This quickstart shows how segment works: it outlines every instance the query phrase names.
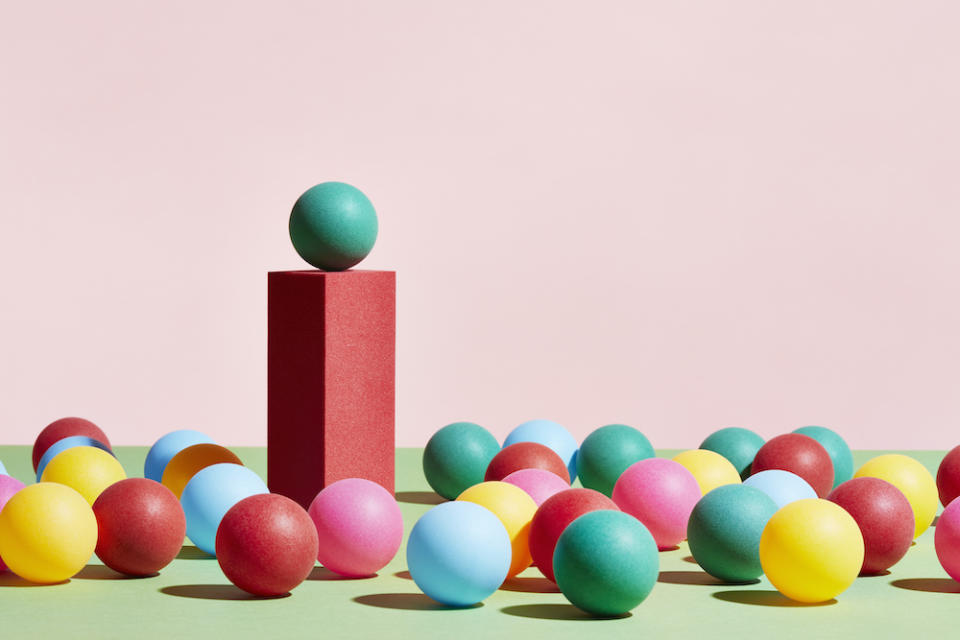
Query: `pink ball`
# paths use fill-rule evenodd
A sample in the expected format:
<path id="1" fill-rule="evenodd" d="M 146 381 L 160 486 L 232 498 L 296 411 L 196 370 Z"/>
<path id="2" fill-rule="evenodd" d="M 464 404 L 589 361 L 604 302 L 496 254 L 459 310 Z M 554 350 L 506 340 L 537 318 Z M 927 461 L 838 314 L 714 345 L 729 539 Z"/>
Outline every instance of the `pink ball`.
<path id="1" fill-rule="evenodd" d="M 621 510 L 634 516 L 649 529 L 660 550 L 671 548 L 686 538 L 687 523 L 692 510 L 702 496 L 700 488 L 694 476 L 682 465 L 669 459 L 649 458 L 635 463 L 625 470 L 616 483 L 611 497 Z"/>
<path id="2" fill-rule="evenodd" d="M 935 528 L 935 549 L 941 565 L 948 575 L 956 581 L 960 581 L 960 498 L 954 498 L 940 515 Z"/>
<path id="3" fill-rule="evenodd" d="M 319 541 L 318 561 L 328 569 L 344 576 L 359 577 L 374 575 L 394 558 L 401 544 L 403 533 L 403 522 L 400 508 L 393 496 L 377 483 L 362 478 L 350 478 L 335 482 L 325 488 L 315 497 L 308 511 L 317 529 Z"/>
<path id="4" fill-rule="evenodd" d="M 22 482 L 11 476 L 0 474 L 0 510 L 13 495 L 25 486 Z M 7 567 L 0 557 L 0 572 L 6 571 Z"/>
<path id="5" fill-rule="evenodd" d="M 538 507 L 546 500 L 555 494 L 565 490 L 570 489 L 570 485 L 557 475 L 547 470 L 535 468 L 516 470 L 506 476 L 503 481 L 514 485 L 520 488 L 531 496 Z"/>

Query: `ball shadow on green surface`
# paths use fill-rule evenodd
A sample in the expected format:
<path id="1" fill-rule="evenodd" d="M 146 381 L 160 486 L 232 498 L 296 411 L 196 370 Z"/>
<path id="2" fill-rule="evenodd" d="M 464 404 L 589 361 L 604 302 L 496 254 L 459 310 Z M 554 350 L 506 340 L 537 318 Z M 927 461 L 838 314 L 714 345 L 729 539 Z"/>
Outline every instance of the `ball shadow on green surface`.
<path id="1" fill-rule="evenodd" d="M 837 599 L 832 599 L 824 602 L 814 603 L 809 603 L 794 601 L 775 590 L 726 590 L 712 593 L 712 597 L 728 602 L 750 605 L 776 607 L 813 607 L 828 606 L 837 604 Z"/>
<path id="2" fill-rule="evenodd" d="M 691 555 L 690 555 L 683 557 L 681 560 L 688 563 L 698 565 L 698 563 L 695 558 Z"/>
<path id="3" fill-rule="evenodd" d="M 209 554 L 192 545 L 184 545 L 176 556 L 176 559 L 183 560 L 214 560 L 215 556 Z"/>
<path id="4" fill-rule="evenodd" d="M 403 570 L 405 571 L 400 571 L 393 574 L 395 577 L 403 579 L 412 580 L 412 576 L 408 570 Z"/>
<path id="5" fill-rule="evenodd" d="M 160 573 L 155 573 L 145 576 L 135 576 L 122 574 L 104 565 L 87 565 L 73 577 L 77 579 L 90 580 L 137 580 L 147 578 L 156 577 Z"/>
<path id="6" fill-rule="evenodd" d="M 190 585 L 177 585 L 160 588 L 160 592 L 168 595 L 186 598 L 209 600 L 234 601 L 271 600 L 289 597 L 290 593 L 283 594 L 279 596 L 271 596 L 267 597 L 250 594 L 231 584 L 192 584 Z"/>
<path id="7" fill-rule="evenodd" d="M 593 616 L 570 604 L 528 604 L 526 605 L 513 605 L 502 608 L 501 612 L 512 616 L 550 620 L 579 621 L 597 621 L 623 619 L 631 617 L 632 613 L 628 612 L 617 616 Z"/>
<path id="8" fill-rule="evenodd" d="M 689 585 L 712 586 L 716 587 L 728 585 L 750 585 L 760 583 L 759 579 L 742 582 L 731 583 L 720 580 L 703 571 L 661 571 L 658 577 L 657 581 L 661 583 L 685 585 Z"/>
<path id="9" fill-rule="evenodd" d="M 50 584 L 43 584 L 31 582 L 14 574 L 8 570 L 9 571 L 0 572 L 0 587 L 47 587 L 68 584 L 71 580 L 66 580 L 61 582 Z"/>
<path id="10" fill-rule="evenodd" d="M 914 591 L 918 591 L 934 593 L 960 593 L 960 583 L 950 578 L 912 578 L 910 579 L 900 579 L 891 581 L 890 584 L 897 588 Z"/>
<path id="11" fill-rule="evenodd" d="M 556 584 L 545 577 L 531 576 L 527 577 L 517 576 L 508 579 L 501 585 L 500 589 L 506 591 L 528 593 L 561 593 Z"/>
<path id="12" fill-rule="evenodd" d="M 395 497 L 398 502 L 425 505 L 437 505 L 447 501 L 446 499 L 432 491 L 404 491 L 395 493 Z"/>
<path id="13" fill-rule="evenodd" d="M 355 597 L 353 601 L 363 605 L 396 610 L 421 611 L 455 611 L 482 607 L 484 603 L 478 603 L 474 605 L 463 607 L 455 607 L 442 604 L 421 593 L 384 593 L 380 594 L 372 594 Z"/>
<path id="14" fill-rule="evenodd" d="M 364 580 L 377 577 L 377 574 L 366 576 L 345 576 L 332 571 L 322 566 L 315 566 L 308 575 L 307 580 L 316 581 L 343 581 Z"/>

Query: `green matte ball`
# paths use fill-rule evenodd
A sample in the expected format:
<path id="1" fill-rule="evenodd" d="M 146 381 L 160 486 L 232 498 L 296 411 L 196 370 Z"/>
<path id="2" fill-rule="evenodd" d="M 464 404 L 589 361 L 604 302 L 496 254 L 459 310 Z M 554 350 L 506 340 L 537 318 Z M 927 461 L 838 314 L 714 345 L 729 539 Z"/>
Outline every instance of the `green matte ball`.
<path id="1" fill-rule="evenodd" d="M 794 433 L 805 435 L 812 438 L 821 444 L 827 452 L 833 464 L 834 470 L 834 488 L 853 478 L 854 468 L 853 458 L 851 450 L 843 438 L 835 432 L 827 428 L 819 426 L 805 426 L 795 430 Z"/>
<path id="2" fill-rule="evenodd" d="M 482 426 L 469 422 L 458 422 L 447 425 L 436 432 L 429 440 L 424 450 L 422 464 L 426 480 L 436 493 L 449 500 L 455 500 L 465 489 L 484 481 L 486 470 L 491 460 L 502 449 L 494 436 Z"/>
<path id="3" fill-rule="evenodd" d="M 709 492 L 696 504 L 688 520 L 687 532 L 689 548 L 693 557 L 706 572 L 722 581 L 730 583 L 743 583 L 753 581 L 763 573 L 759 552 L 760 538 L 768 521 L 778 509 L 777 504 L 766 493 L 748 485 L 732 484 L 721 486 Z"/>
<path id="4" fill-rule="evenodd" d="M 731 462 L 743 480 L 750 475 L 751 466 L 756 454 L 765 442 L 761 436 L 750 430 L 738 427 L 729 427 L 718 430 L 707 437 L 698 448 L 712 451 L 721 455 Z"/>
<path id="5" fill-rule="evenodd" d="M 577 471 L 583 486 L 600 492 L 610 497 L 614 487 L 621 474 L 634 463 L 644 459 L 655 457 L 654 449 L 645 435 L 633 427 L 621 424 L 611 424 L 596 429 L 583 441 L 577 455 Z"/>
<path id="6" fill-rule="evenodd" d="M 378 222 L 375 210 L 369 199 L 359 190 L 348 184 L 337 182 L 326 182 L 314 186 L 301 195 L 294 205 L 289 218 L 289 234 L 294 247 L 301 257 L 316 268 L 328 271 L 342 271 L 354 266 L 366 257 L 374 246 L 378 232 Z"/>
<path id="7" fill-rule="evenodd" d="M 623 615 L 638 606 L 651 592 L 659 575 L 659 559 L 657 546 L 652 535 L 640 521 L 623 511 L 599 510 L 586 513 L 569 524 L 558 539 L 553 556 L 553 566 L 556 582 L 563 595 L 575 606 L 592 615 L 609 617 Z"/>

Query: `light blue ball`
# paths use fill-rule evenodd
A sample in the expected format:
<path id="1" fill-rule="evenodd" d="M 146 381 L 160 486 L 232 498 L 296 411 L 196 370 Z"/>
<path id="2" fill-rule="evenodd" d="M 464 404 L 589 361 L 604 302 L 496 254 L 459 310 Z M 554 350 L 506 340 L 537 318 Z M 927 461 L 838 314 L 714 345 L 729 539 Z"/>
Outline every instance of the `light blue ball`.
<path id="1" fill-rule="evenodd" d="M 70 436 L 57 441 L 47 449 L 38 463 L 37 470 L 37 482 L 40 482 L 44 470 L 51 460 L 57 455 L 67 449 L 79 446 L 92 446 L 113 454 L 110 448 L 106 445 L 96 440 L 86 436 Z"/>
<path id="2" fill-rule="evenodd" d="M 2 461 L 0 461 L 0 474 L 5 475 L 9 475 Z"/>
<path id="3" fill-rule="evenodd" d="M 475 503 L 452 501 L 433 507 L 416 522 L 408 539 L 406 555 L 409 572 L 416 585 L 429 597 L 445 605 L 463 607 L 479 603 L 495 592 L 506 578 L 512 559 L 511 543 L 505 527 L 491 511 Z"/>
<path id="4" fill-rule="evenodd" d="M 578 445 L 575 439 L 561 424 L 548 420 L 538 419 L 523 423 L 510 432 L 503 444 L 503 448 L 519 442 L 533 442 L 541 444 L 553 450 L 566 463 L 570 476 L 571 483 L 575 480 L 577 473 L 577 459 Z"/>
<path id="5" fill-rule="evenodd" d="M 768 495 L 776 504 L 778 509 L 797 500 L 818 497 L 811 485 L 798 475 L 784 470 L 772 469 L 759 472 L 745 479 L 742 484 L 758 489 Z"/>
<path id="6" fill-rule="evenodd" d="M 174 456 L 182 450 L 193 445 L 214 442 L 209 436 L 198 431 L 185 429 L 171 432 L 158 439 L 148 452 L 144 465 L 144 477 L 160 483 L 164 471 L 167 465 Z"/>
<path id="7" fill-rule="evenodd" d="M 228 511 L 238 502 L 253 495 L 269 493 L 267 486 L 259 476 L 247 467 L 231 463 L 220 463 L 205 468 L 196 473 L 187 484 L 181 496 L 181 503 L 186 519 L 186 534 L 199 549 L 214 556 L 217 530 L 221 521 Z"/>

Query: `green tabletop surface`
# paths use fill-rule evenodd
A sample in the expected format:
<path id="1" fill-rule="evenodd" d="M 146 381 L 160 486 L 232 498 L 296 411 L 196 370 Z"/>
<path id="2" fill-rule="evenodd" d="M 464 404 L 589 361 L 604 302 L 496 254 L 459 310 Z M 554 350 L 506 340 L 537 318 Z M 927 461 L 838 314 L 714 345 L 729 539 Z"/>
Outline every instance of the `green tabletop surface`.
<path id="1" fill-rule="evenodd" d="M 447 609 L 420 593 L 406 571 L 405 546 L 377 577 L 345 580 L 318 565 L 307 581 L 284 598 L 258 599 L 235 588 L 223 575 L 216 560 L 187 543 L 175 561 L 152 578 L 127 579 L 100 564 L 96 557 L 70 582 L 51 586 L 33 586 L 8 572 L 0 574 L 0 638 L 166 638 L 211 637 L 220 640 L 243 638 L 510 638 L 608 638 L 831 638 L 890 638 L 954 636 L 954 617 L 960 610 L 960 585 L 949 578 L 938 563 L 934 550 L 934 528 L 928 529 L 888 575 L 860 578 L 835 600 L 819 606 L 799 605 L 779 595 L 766 579 L 749 586 L 724 585 L 709 577 L 693 562 L 686 545 L 660 554 L 660 578 L 650 597 L 625 618 L 593 620 L 575 608 L 533 567 L 510 581 L 477 608 Z M 420 466 L 422 449 L 397 449 L 397 493 L 408 533 L 418 517 L 441 499 L 428 488 Z M 10 473 L 26 483 L 32 481 L 30 448 L 23 446 L 0 446 L 0 457 Z M 142 476 L 146 447 L 116 447 L 116 453 L 130 476 Z M 245 464 L 266 477 L 265 448 L 233 448 Z M 935 473 L 943 451 L 907 451 Z M 857 466 L 882 451 L 860 451 L 854 453 Z"/>

